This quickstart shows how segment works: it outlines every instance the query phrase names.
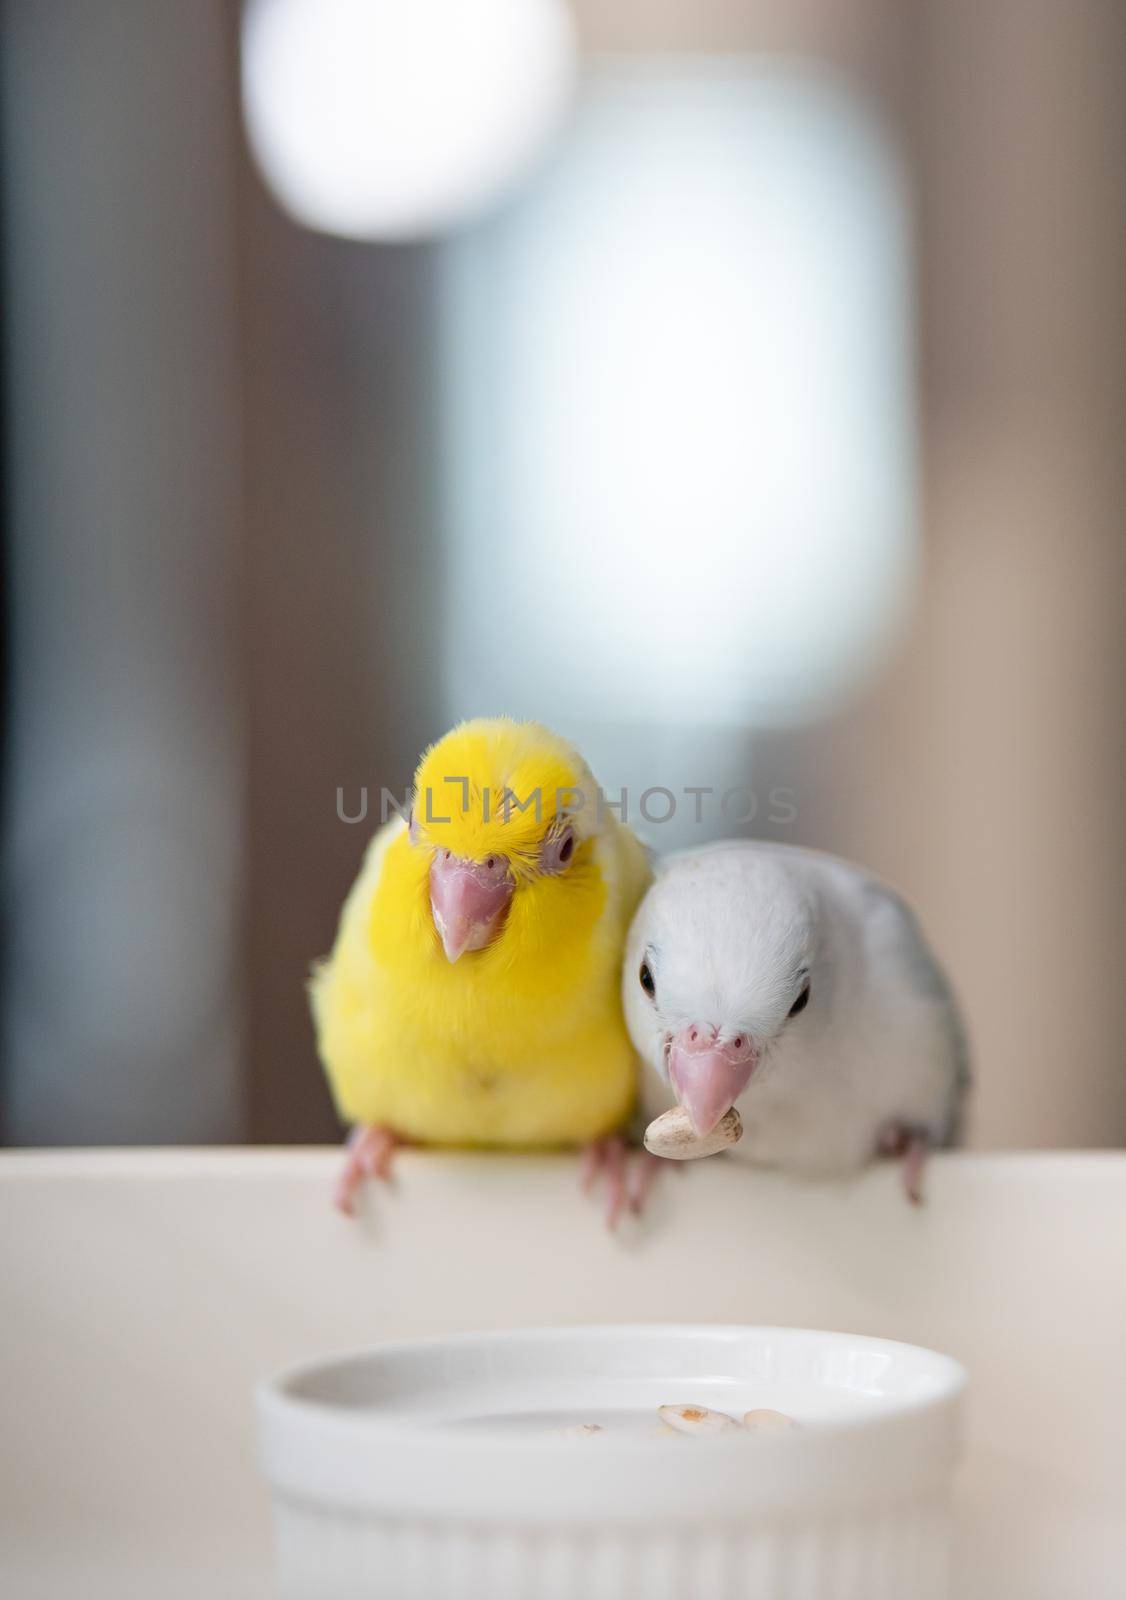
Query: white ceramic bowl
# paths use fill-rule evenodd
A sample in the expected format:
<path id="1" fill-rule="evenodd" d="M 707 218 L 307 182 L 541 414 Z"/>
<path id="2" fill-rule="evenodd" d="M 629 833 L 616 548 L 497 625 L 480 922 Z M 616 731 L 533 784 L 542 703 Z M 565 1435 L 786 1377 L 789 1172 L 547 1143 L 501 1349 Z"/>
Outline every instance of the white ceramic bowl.
<path id="1" fill-rule="evenodd" d="M 261 1457 L 273 1494 L 283 1593 L 290 1600 L 630 1600 L 775 1600 L 937 1600 L 947 1594 L 948 1497 L 956 1456 L 964 1370 L 947 1356 L 900 1343 L 841 1333 L 739 1326 L 621 1326 L 489 1333 L 395 1343 L 290 1370 L 259 1388 Z M 777 1433 L 731 1432 L 708 1438 L 661 1435 L 656 1407 L 691 1401 L 734 1414 L 764 1406 L 792 1415 L 802 1427 Z M 604 1431 L 582 1439 L 560 1436 L 560 1428 L 599 1421 Z"/>

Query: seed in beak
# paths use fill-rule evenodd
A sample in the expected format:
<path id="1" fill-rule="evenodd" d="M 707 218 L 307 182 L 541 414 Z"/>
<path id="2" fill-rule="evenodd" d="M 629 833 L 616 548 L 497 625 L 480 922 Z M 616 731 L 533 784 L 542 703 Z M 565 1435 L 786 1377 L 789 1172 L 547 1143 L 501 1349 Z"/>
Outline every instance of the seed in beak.
<path id="1" fill-rule="evenodd" d="M 676 1106 L 651 1122 L 645 1131 L 644 1140 L 645 1148 L 655 1155 L 674 1160 L 691 1160 L 714 1154 L 738 1142 L 744 1133 L 740 1113 L 733 1105 L 708 1134 L 699 1137 L 694 1130 L 688 1111 L 683 1106 Z"/>

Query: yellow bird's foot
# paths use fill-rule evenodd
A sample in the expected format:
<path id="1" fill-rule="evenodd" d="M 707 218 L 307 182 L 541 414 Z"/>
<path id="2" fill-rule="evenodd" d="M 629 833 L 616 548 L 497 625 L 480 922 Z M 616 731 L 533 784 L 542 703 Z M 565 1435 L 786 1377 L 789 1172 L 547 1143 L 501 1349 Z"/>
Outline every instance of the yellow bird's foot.
<path id="1" fill-rule="evenodd" d="M 593 1141 L 584 1148 L 580 1171 L 580 1183 L 584 1192 L 591 1192 L 599 1180 L 603 1180 L 606 1227 L 611 1231 L 615 1230 L 623 1212 L 640 1215 L 659 1169 L 666 1164 L 661 1159 L 644 1150 L 634 1150 L 619 1135 Z"/>
<path id="2" fill-rule="evenodd" d="M 355 1216 L 355 1197 L 362 1184 L 370 1178 L 389 1182 L 391 1165 L 394 1152 L 403 1142 L 392 1130 L 380 1125 L 356 1126 L 346 1143 L 347 1155 L 334 1192 L 334 1205 L 346 1216 Z"/>

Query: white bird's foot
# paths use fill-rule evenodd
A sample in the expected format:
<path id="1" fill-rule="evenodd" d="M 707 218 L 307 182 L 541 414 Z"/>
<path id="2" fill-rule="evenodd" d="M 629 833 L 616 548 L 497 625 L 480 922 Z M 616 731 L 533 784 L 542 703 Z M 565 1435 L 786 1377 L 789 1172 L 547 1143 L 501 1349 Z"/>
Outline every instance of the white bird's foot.
<path id="1" fill-rule="evenodd" d="M 923 1178 L 931 1141 L 926 1132 L 895 1121 L 882 1130 L 878 1143 L 878 1150 L 881 1155 L 902 1159 L 901 1175 L 905 1195 L 910 1204 L 919 1205 L 924 1203 Z"/>
<path id="2" fill-rule="evenodd" d="M 640 1216 L 659 1169 L 667 1163 L 645 1150 L 634 1150 L 618 1135 L 590 1142 L 584 1149 L 580 1171 L 580 1183 L 584 1192 L 590 1192 L 601 1177 L 604 1183 L 605 1222 L 609 1231 L 615 1231 L 623 1211 Z"/>
<path id="3" fill-rule="evenodd" d="M 903 1158 L 902 1179 L 905 1194 L 909 1202 L 914 1205 L 922 1205 L 924 1200 L 923 1187 L 923 1177 L 930 1146 L 929 1140 L 925 1134 L 914 1133 L 909 1136 Z"/>
<path id="4" fill-rule="evenodd" d="M 334 1192 L 333 1203 L 346 1216 L 355 1216 L 355 1196 L 362 1185 L 368 1178 L 389 1181 L 393 1153 L 403 1142 L 391 1129 L 377 1124 L 368 1126 L 357 1126 L 347 1140 L 347 1155 Z"/>

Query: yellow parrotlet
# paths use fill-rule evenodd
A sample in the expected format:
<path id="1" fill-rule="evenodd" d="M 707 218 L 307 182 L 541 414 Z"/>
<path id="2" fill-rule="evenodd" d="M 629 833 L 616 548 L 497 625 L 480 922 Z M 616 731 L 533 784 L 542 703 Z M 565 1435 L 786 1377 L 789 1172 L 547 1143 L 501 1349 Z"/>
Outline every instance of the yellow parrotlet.
<path id="1" fill-rule="evenodd" d="M 621 1149 L 598 1144 L 620 1129 L 634 1106 L 637 1064 L 621 1013 L 620 966 L 626 931 L 651 875 L 643 849 L 601 798 L 586 764 L 569 744 L 539 724 L 500 718 L 463 722 L 427 751 L 417 769 L 410 822 L 397 817 L 376 833 L 342 912 L 334 950 L 314 971 L 310 991 L 319 1050 L 341 1118 L 356 1125 L 336 1201 L 347 1212 L 365 1176 L 384 1176 L 396 1143 L 531 1148 L 589 1143 L 607 1161 L 613 1214 L 622 1201 Z"/>

